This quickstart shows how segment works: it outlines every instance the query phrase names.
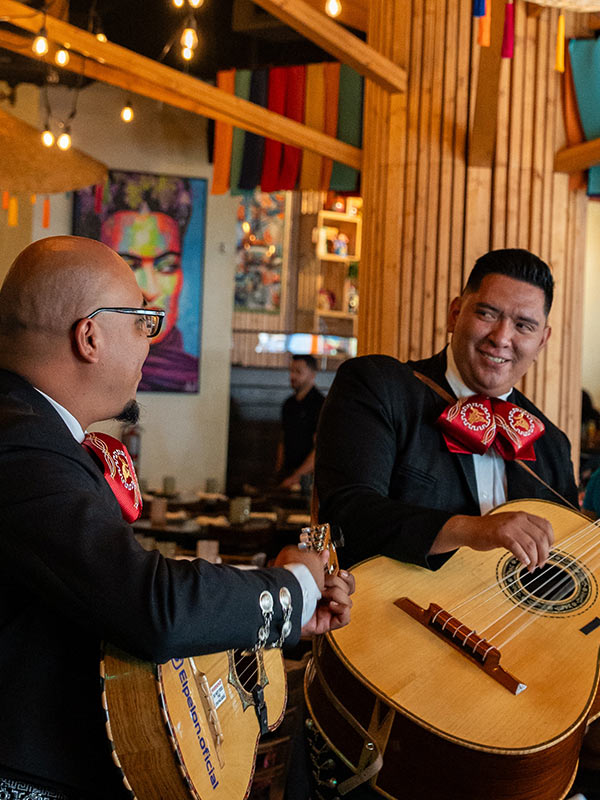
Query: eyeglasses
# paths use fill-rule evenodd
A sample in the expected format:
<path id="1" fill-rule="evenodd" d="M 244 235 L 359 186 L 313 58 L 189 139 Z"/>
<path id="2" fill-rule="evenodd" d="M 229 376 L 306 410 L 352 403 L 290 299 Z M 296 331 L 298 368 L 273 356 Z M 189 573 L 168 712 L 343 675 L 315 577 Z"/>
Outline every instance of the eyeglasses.
<path id="1" fill-rule="evenodd" d="M 102 312 L 109 312 L 138 315 L 142 320 L 146 327 L 146 337 L 153 338 L 158 335 L 162 327 L 163 320 L 165 316 L 165 310 L 145 308 L 121 307 L 105 307 L 97 309 L 84 318 L 89 319 Z"/>

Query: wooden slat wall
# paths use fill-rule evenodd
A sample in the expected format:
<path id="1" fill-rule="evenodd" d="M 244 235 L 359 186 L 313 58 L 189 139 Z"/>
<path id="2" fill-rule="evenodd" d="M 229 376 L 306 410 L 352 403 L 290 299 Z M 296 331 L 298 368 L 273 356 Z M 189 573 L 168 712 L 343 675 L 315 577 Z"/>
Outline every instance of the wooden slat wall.
<path id="1" fill-rule="evenodd" d="M 553 330 L 549 345 L 522 383 L 527 394 L 570 435 L 576 458 L 579 444 L 582 279 L 586 202 L 585 195 L 568 191 L 568 176 L 553 173 L 553 155 L 564 143 L 559 74 L 553 71 L 558 10 L 544 7 L 538 17 L 528 17 L 523 0 L 515 2 L 515 57 L 500 63 L 496 148 L 493 167 L 468 166 L 468 139 L 477 87 L 479 52 L 471 16 L 471 0 L 371 0 L 368 42 L 408 71 L 408 91 L 405 97 L 391 97 L 372 85 L 366 86 L 363 155 L 364 234 L 361 267 L 361 313 L 359 317 L 359 353 L 384 352 L 403 359 L 428 356 L 446 344 L 446 311 L 477 257 L 492 248 L 519 247 L 530 249 L 552 265 L 556 281 L 556 300 L 550 319 Z M 566 14 L 568 34 L 586 32 L 586 15 Z M 376 122 L 387 117 L 393 121 L 388 129 Z"/>

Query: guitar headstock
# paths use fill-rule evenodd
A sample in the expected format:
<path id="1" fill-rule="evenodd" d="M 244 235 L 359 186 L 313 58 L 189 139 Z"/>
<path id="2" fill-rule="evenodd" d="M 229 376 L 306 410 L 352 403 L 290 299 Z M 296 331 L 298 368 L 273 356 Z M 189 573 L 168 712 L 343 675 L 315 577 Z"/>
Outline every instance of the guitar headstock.
<path id="1" fill-rule="evenodd" d="M 300 547 L 307 549 L 312 549 L 318 553 L 328 550 L 328 562 L 325 569 L 328 574 L 333 575 L 339 571 L 339 565 L 335 545 L 331 535 L 331 531 L 329 523 L 324 524 L 311 527 L 302 528 L 300 536 Z"/>

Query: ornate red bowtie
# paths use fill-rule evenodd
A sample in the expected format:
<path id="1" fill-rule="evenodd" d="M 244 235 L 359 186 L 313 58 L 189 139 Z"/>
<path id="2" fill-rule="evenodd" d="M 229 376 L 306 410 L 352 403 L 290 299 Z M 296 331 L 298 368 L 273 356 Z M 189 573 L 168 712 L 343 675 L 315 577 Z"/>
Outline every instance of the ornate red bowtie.
<path id="1" fill-rule="evenodd" d="M 115 438 L 103 433 L 87 433 L 82 444 L 85 448 L 98 458 L 103 468 L 104 475 L 120 506 L 124 519 L 130 523 L 138 519 L 142 510 L 142 500 L 137 478 L 131 457 L 124 444 Z"/>
<path id="2" fill-rule="evenodd" d="M 534 461 L 536 458 L 533 443 L 545 432 L 545 427 L 541 420 L 527 411 L 509 402 L 480 394 L 461 399 L 444 410 L 437 422 L 442 429 L 443 435 L 449 450 L 455 453 L 464 453 L 485 454 L 492 444 L 505 460 L 521 459 Z"/>

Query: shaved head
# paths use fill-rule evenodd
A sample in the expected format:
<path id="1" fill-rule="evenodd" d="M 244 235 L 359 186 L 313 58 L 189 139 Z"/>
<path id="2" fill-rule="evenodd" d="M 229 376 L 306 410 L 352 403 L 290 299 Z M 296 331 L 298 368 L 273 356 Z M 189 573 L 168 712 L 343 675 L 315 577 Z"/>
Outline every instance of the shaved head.
<path id="1" fill-rule="evenodd" d="M 56 236 L 34 242 L 22 251 L 12 265 L 0 290 L 0 367 L 16 372 L 73 413 L 84 428 L 93 422 L 117 416 L 132 407 L 143 364 L 148 352 L 147 331 L 140 317 L 107 311 L 88 319 L 91 313 L 99 308 L 142 307 L 142 294 L 131 268 L 109 247 L 98 241 L 75 236 Z"/>
<path id="2" fill-rule="evenodd" d="M 66 333 L 76 321 L 98 307 L 107 304 L 116 285 L 127 278 L 129 268 L 109 247 L 95 240 L 70 236 L 55 236 L 35 242 L 22 251 L 13 263 L 0 290 L 0 336 L 18 337 L 21 331 L 42 331 L 49 335 Z"/>

